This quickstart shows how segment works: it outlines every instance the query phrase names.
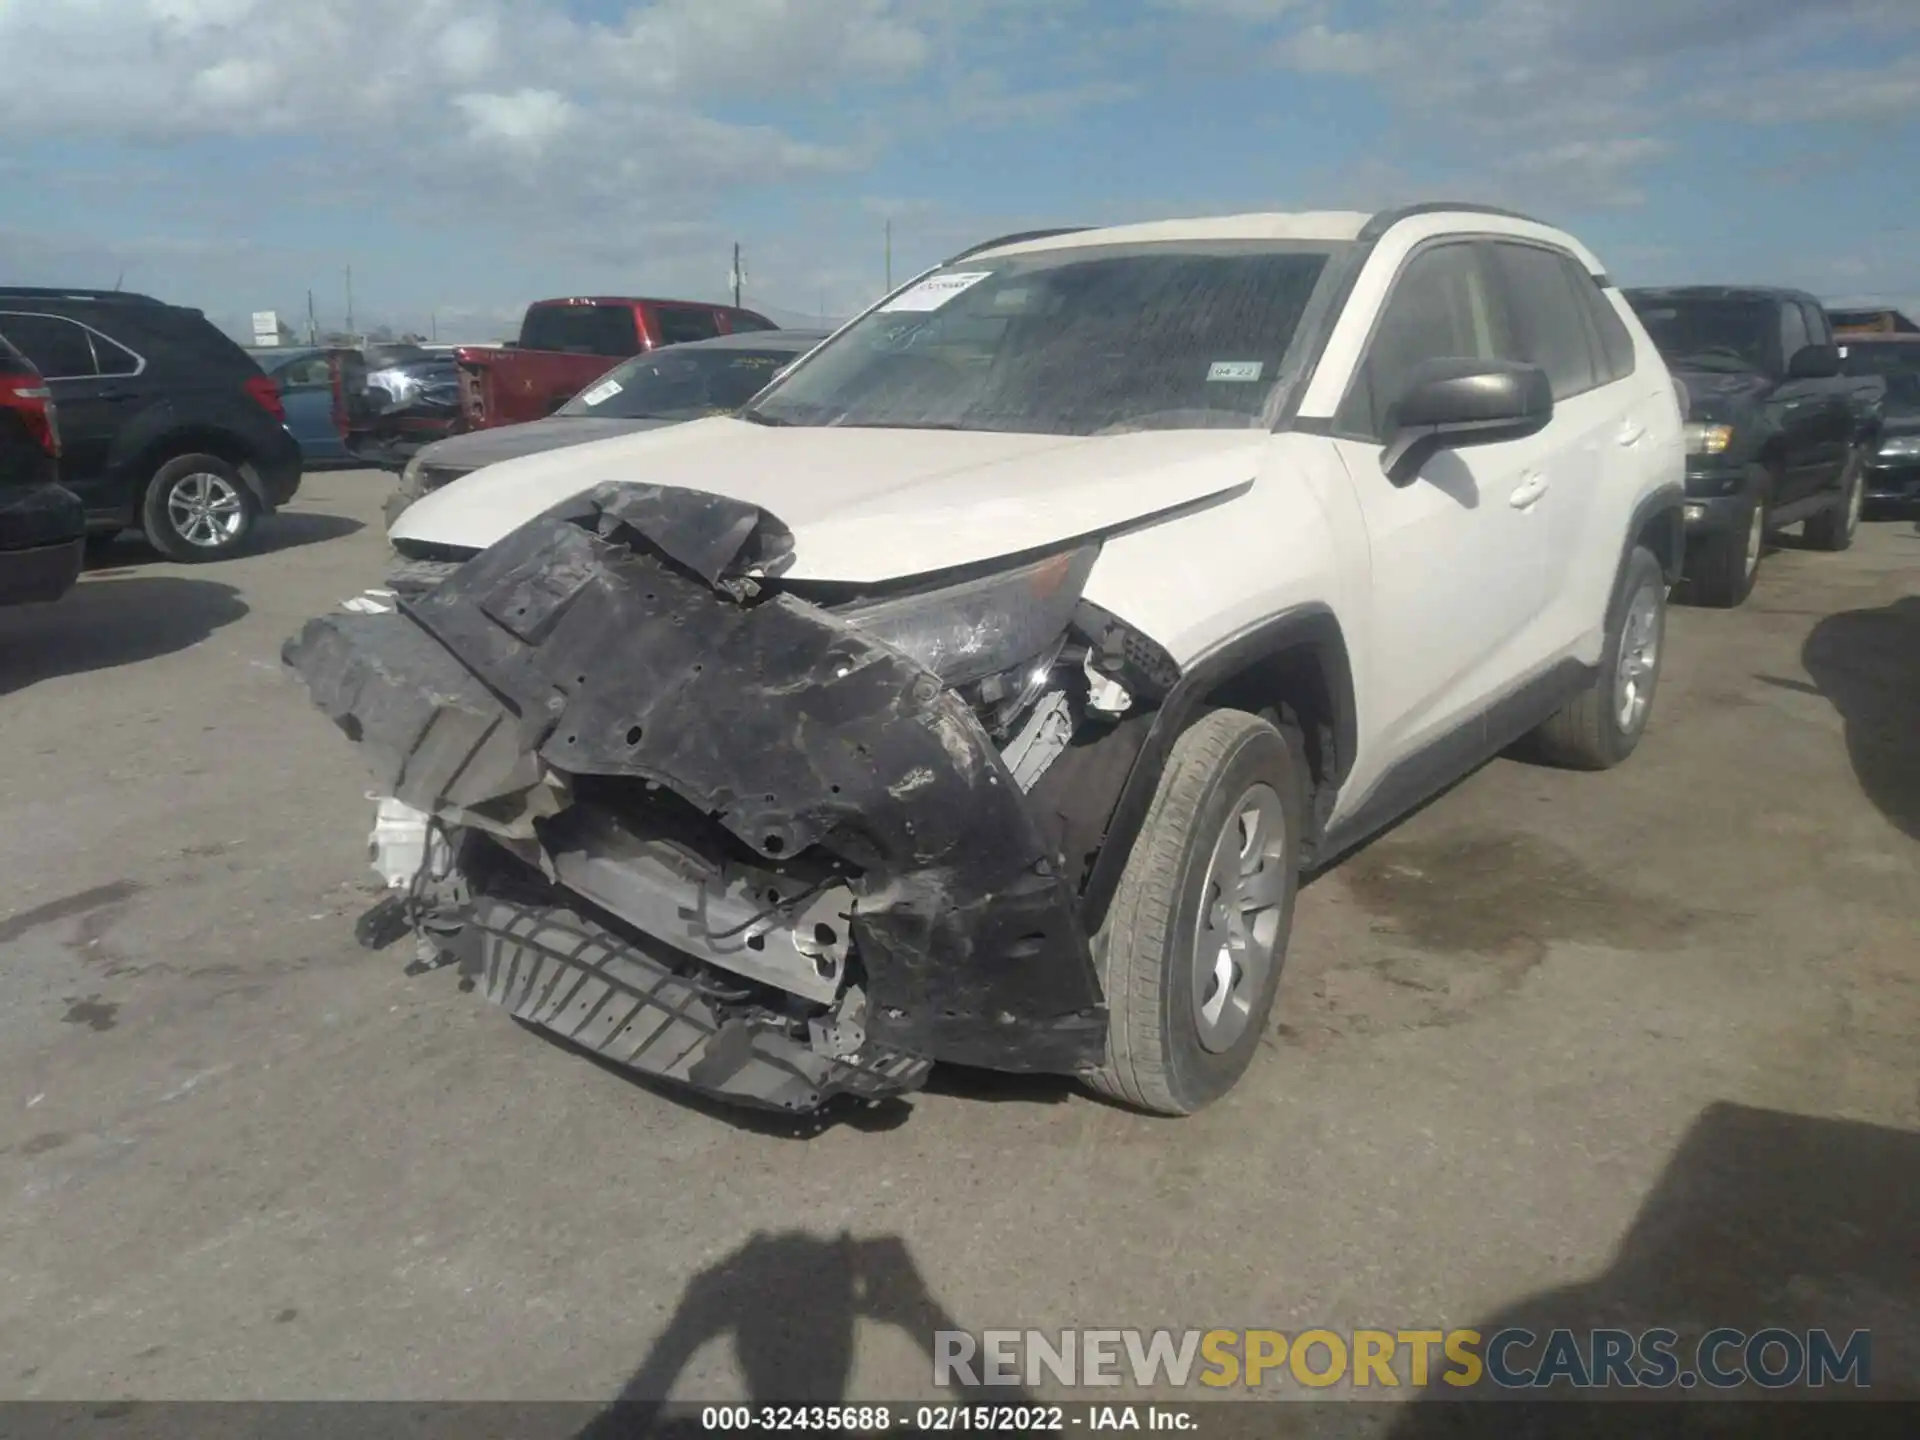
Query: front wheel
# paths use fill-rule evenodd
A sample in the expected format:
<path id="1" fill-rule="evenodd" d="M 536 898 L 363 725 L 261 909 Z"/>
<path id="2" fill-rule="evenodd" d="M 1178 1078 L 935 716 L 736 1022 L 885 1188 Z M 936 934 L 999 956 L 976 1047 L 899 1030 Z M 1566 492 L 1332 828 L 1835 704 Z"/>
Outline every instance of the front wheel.
<path id="1" fill-rule="evenodd" d="M 1306 803 L 1306 769 L 1298 737 L 1253 714 L 1220 709 L 1197 721 L 1176 743 L 1095 945 L 1102 966 L 1109 1012 L 1107 1063 L 1088 1080 L 1097 1091 L 1140 1109 L 1167 1115 L 1188 1115 L 1224 1094 L 1241 1078 L 1256 1054 L 1273 1005 L 1290 932 Z"/>
<path id="2" fill-rule="evenodd" d="M 1664 649 L 1667 585 L 1661 566 L 1651 551 L 1641 546 L 1633 551 L 1622 573 L 1610 608 L 1600 671 L 1592 686 L 1573 699 L 1533 733 L 1531 747 L 1541 760 L 1575 769 L 1600 770 L 1619 764 L 1637 748 L 1649 718 Z"/>
<path id="3" fill-rule="evenodd" d="M 1731 526 L 1700 541 L 1688 557 L 1682 595 L 1691 604 L 1714 608 L 1734 608 L 1744 603 L 1752 591 L 1764 553 L 1767 523 L 1766 498 L 1770 487 L 1751 488 Z"/>

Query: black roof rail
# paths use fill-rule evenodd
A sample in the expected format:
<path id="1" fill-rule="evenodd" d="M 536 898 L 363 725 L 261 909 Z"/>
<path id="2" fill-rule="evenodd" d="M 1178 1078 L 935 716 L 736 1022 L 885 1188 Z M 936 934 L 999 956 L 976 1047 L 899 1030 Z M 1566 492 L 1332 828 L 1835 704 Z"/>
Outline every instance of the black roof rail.
<path id="1" fill-rule="evenodd" d="M 106 290 L 72 287 L 45 287 L 0 285 L 0 297 L 20 299 L 70 299 L 131 303 L 136 304 L 161 305 L 165 302 L 144 294 L 119 290 Z"/>
<path id="2" fill-rule="evenodd" d="M 1533 216 L 1502 207 L 1473 202 L 1428 201 L 1377 212 L 1363 226 L 1359 238 L 1364 241 L 1376 240 L 1394 225 L 1406 219 L 1429 214 L 1454 212 L 1497 216 L 1542 225 L 1547 223 Z"/>
<path id="3" fill-rule="evenodd" d="M 1089 226 L 1069 226 L 1016 232 L 1000 236 L 971 246 L 954 255 L 942 263 L 949 264 L 956 263 L 972 255 L 1003 246 L 1081 232 L 1094 228 Z"/>

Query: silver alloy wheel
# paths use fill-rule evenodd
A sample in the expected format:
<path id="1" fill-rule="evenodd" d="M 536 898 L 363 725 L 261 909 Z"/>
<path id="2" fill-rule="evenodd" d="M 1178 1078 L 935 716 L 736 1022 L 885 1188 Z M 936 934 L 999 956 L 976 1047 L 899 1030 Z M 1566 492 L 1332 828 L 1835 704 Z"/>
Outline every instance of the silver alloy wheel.
<path id="1" fill-rule="evenodd" d="M 1765 526 L 1765 513 L 1764 506 L 1756 501 L 1748 532 L 1745 560 L 1745 572 L 1750 575 L 1755 571 L 1760 560 L 1764 542 Z"/>
<path id="2" fill-rule="evenodd" d="M 1230 810 L 1208 863 L 1195 939 L 1192 971 L 1194 1020 L 1199 1041 L 1211 1053 L 1229 1050 L 1244 1035 L 1253 1007 L 1268 981 L 1280 939 L 1280 907 L 1287 888 L 1287 823 L 1280 797 L 1269 785 L 1256 784 L 1247 789 Z"/>
<path id="3" fill-rule="evenodd" d="M 1615 692 L 1617 726 L 1622 734 L 1632 735 L 1644 721 L 1658 673 L 1660 640 L 1660 602 L 1653 585 L 1642 585 L 1635 593 L 1623 622 L 1616 669 Z"/>
<path id="4" fill-rule="evenodd" d="M 194 472 L 177 479 L 167 497 L 167 510 L 169 521 L 176 533 L 193 545 L 204 548 L 216 548 L 232 542 L 239 534 L 245 522 L 244 500 L 233 484 L 221 476 L 208 472 Z"/>

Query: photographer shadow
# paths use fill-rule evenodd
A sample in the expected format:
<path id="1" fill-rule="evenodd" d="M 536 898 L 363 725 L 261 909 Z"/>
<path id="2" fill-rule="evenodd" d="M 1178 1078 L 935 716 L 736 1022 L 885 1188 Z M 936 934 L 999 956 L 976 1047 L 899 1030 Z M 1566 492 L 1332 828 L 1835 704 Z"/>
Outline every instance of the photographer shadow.
<path id="1" fill-rule="evenodd" d="M 798 1231 L 758 1236 L 690 1281 L 665 1328 L 617 1397 L 578 1434 L 577 1440 L 705 1434 L 696 1417 L 663 1417 L 662 1408 L 676 1381 L 703 1345 L 730 1335 L 748 1392 L 746 1405 L 825 1406 L 849 1403 L 857 1321 L 879 1323 L 903 1331 L 925 1354 L 932 1374 L 934 1334 L 963 1328 L 932 1295 L 903 1242 L 897 1236 L 860 1241 L 847 1234 L 826 1239 Z M 1024 1390 L 996 1385 L 990 1391 L 962 1386 L 955 1400 L 1000 1405 L 1030 1404 Z"/>

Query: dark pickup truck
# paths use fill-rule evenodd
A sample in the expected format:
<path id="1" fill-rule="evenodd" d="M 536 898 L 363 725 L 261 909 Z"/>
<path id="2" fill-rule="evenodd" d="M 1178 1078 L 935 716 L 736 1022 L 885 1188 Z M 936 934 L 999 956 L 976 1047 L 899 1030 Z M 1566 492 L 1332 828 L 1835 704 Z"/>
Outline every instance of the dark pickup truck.
<path id="1" fill-rule="evenodd" d="M 550 415 L 620 361 L 663 346 L 714 338 L 719 335 L 779 328 L 762 316 L 742 309 L 683 301 L 622 297 L 578 297 L 535 302 L 527 308 L 517 343 L 502 347 L 460 347 L 454 352 L 459 374 L 460 429 L 472 430 L 542 419 Z"/>
<path id="2" fill-rule="evenodd" d="M 1696 603 L 1728 608 L 1743 603 L 1753 586 L 1769 532 L 1803 521 L 1806 539 L 1817 548 L 1839 551 L 1850 546 L 1861 514 L 1867 465 L 1878 442 L 1880 389 L 1844 375 L 1831 321 L 1817 299 L 1798 291 L 1754 287 L 1695 286 L 1625 292 L 1684 392 L 1687 426 L 1685 597 Z"/>

